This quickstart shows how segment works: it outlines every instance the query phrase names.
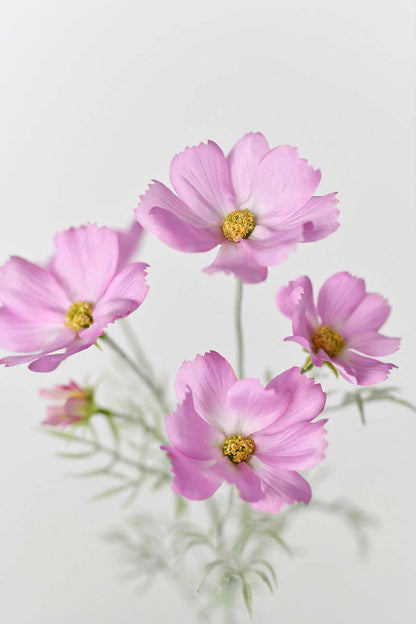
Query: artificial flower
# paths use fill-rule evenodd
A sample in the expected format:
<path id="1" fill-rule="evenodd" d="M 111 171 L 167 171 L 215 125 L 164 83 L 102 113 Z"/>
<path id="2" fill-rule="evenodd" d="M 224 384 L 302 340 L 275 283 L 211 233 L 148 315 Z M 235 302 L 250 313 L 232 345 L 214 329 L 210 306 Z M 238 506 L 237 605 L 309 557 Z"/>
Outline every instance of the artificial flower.
<path id="1" fill-rule="evenodd" d="M 148 287 L 145 282 L 147 265 L 143 263 L 132 263 L 117 271 L 119 256 L 119 241 L 117 233 L 107 228 L 90 224 L 55 234 L 56 252 L 47 270 L 19 257 L 11 257 L 0 269 L 0 300 L 3 305 L 0 309 L 0 347 L 23 355 L 5 357 L 0 362 L 8 367 L 27 362 L 31 370 L 45 372 L 53 370 L 66 358 L 93 345 L 109 323 L 130 314 L 139 307 L 147 295 Z"/>
<path id="2" fill-rule="evenodd" d="M 170 179 L 175 193 L 159 181 L 153 181 L 136 209 L 136 217 L 143 227 L 155 234 L 165 243 L 176 249 L 187 252 L 203 252 L 221 245 L 214 262 L 204 270 L 210 274 L 219 271 L 234 274 L 244 282 L 260 282 L 266 279 L 268 266 L 279 264 L 299 242 L 310 242 L 324 238 L 336 230 L 338 226 L 337 200 L 334 193 L 323 196 L 313 196 L 321 177 L 320 172 L 308 165 L 306 160 L 299 158 L 295 147 L 285 145 L 271 149 L 261 133 L 250 133 L 243 136 L 226 158 L 219 146 L 212 141 L 189 148 L 175 156 L 170 167 Z"/>
<path id="3" fill-rule="evenodd" d="M 326 420 L 312 422 L 321 412 L 325 404 L 325 395 L 320 386 L 300 374 L 300 369 L 295 367 L 276 377 L 264 388 L 258 380 L 247 378 L 239 381 L 229 363 L 217 352 L 210 352 L 183 364 L 176 377 L 176 390 L 179 403 L 175 412 L 166 417 L 166 430 L 171 446 L 163 446 L 171 461 L 174 475 L 173 488 L 176 493 L 190 499 L 199 500 L 209 498 L 224 481 L 236 485 L 241 498 L 262 512 L 277 513 L 283 505 L 301 501 L 308 504 L 311 496 L 311 489 L 308 483 L 298 472 L 312 467 L 323 459 L 326 445 L 323 426 Z"/>
<path id="4" fill-rule="evenodd" d="M 314 304 L 312 283 L 306 275 L 279 289 L 276 296 L 276 304 L 280 311 L 292 320 L 293 335 L 285 339 L 297 342 L 309 353 L 313 365 L 320 367 L 325 362 L 331 363 L 348 382 L 360 385 L 371 385 L 385 380 L 394 364 L 383 362 L 368 356 L 383 356 L 395 352 L 399 347 L 400 339 L 383 335 L 378 331 L 386 321 L 390 313 L 390 306 L 380 294 L 366 292 L 365 280 L 353 276 L 347 272 L 340 272 L 327 279 L 318 294 L 317 305 Z"/>
<path id="5" fill-rule="evenodd" d="M 41 423 L 47 426 L 58 427 L 64 428 L 77 423 L 84 422 L 92 416 L 96 408 L 94 401 L 93 392 L 91 389 L 82 387 L 71 380 L 67 385 L 57 385 L 50 389 L 43 389 L 39 392 L 42 397 L 57 402 L 47 407 L 47 418 Z"/>

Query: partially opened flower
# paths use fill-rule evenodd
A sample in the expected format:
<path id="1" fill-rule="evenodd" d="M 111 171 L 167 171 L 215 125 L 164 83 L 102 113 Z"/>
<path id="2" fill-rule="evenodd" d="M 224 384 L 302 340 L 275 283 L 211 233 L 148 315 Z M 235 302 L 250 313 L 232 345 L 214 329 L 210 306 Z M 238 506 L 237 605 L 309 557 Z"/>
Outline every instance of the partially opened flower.
<path id="1" fill-rule="evenodd" d="M 311 495 L 310 484 L 297 472 L 312 467 L 323 459 L 326 445 L 323 426 L 326 421 L 311 422 L 321 413 L 325 403 L 325 395 L 319 385 L 301 375 L 299 368 L 293 368 L 276 377 L 264 388 L 257 379 L 245 379 L 238 381 L 229 363 L 216 352 L 210 352 L 190 362 L 184 362 L 177 375 L 176 390 L 179 404 L 175 412 L 167 417 L 166 428 L 171 446 L 164 446 L 171 461 L 174 475 L 173 488 L 176 493 L 189 499 L 200 500 L 210 497 L 224 481 L 235 485 L 241 497 L 259 511 L 277 513 L 284 504 L 291 504 L 297 501 L 309 502 Z"/>
<path id="2" fill-rule="evenodd" d="M 0 347 L 23 355 L 5 357 L 0 362 L 8 366 L 29 362 L 31 370 L 45 372 L 53 370 L 66 358 L 94 344 L 109 323 L 128 315 L 139 307 L 147 295 L 148 287 L 145 282 L 147 265 L 142 263 L 131 263 L 118 272 L 119 246 L 117 233 L 105 227 L 87 225 L 62 232 L 55 235 L 56 253 L 47 270 L 19 257 L 11 257 L 0 270 L 0 300 L 3 305 L 0 309 Z"/>
<path id="3" fill-rule="evenodd" d="M 238 142 L 226 158 L 218 145 L 211 141 L 185 150 L 173 159 L 170 169 L 170 179 L 176 194 L 160 182 L 154 181 L 140 201 L 136 211 L 136 217 L 143 227 L 157 235 L 162 241 L 174 248 L 187 252 L 203 252 L 220 245 L 219 251 L 213 263 L 204 270 L 208 273 L 220 271 L 234 274 L 246 282 L 261 282 L 267 277 L 267 267 L 281 262 L 298 242 L 309 242 L 324 238 L 336 230 L 338 225 L 335 193 L 319 197 L 313 195 L 320 181 L 320 172 L 307 165 L 307 161 L 299 158 L 295 147 L 283 146 L 271 149 L 261 133 L 248 133 Z"/>
<path id="4" fill-rule="evenodd" d="M 360 385 L 371 385 L 385 380 L 394 364 L 382 362 L 369 356 L 381 356 L 391 354 L 399 348 L 400 339 L 384 336 L 378 331 L 390 315 L 390 307 L 385 299 L 379 294 L 366 292 L 365 281 L 346 272 L 340 272 L 327 279 L 320 290 L 316 306 L 313 299 L 313 291 L 310 279 L 306 275 L 299 278 L 277 292 L 276 303 L 280 311 L 292 320 L 293 335 L 285 339 L 299 343 L 310 355 L 312 363 L 319 368 L 325 362 L 331 363 L 348 382 Z"/>
<path id="5" fill-rule="evenodd" d="M 47 407 L 47 418 L 41 423 L 47 426 L 58 427 L 64 428 L 74 424 L 87 421 L 93 414 L 96 408 L 94 401 L 94 397 L 93 390 L 89 388 L 83 388 L 71 380 L 68 384 L 64 385 L 58 385 L 50 389 L 42 389 L 39 394 L 45 398 L 57 402 Z"/>

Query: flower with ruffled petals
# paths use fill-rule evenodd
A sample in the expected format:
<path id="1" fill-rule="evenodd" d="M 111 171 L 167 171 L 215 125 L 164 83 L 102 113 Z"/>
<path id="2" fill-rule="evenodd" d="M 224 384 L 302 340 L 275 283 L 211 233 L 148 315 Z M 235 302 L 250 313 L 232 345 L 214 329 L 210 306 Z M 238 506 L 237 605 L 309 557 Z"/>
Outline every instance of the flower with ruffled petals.
<path id="1" fill-rule="evenodd" d="M 135 215 L 143 227 L 155 234 L 165 243 L 176 249 L 187 252 L 203 252 L 221 245 L 213 263 L 204 270 L 208 273 L 220 271 L 234 274 L 244 282 L 261 282 L 267 277 L 267 267 L 281 263 L 298 242 L 310 242 L 325 238 L 339 227 L 336 193 L 323 196 L 313 196 L 322 174 L 308 165 L 306 160 L 299 158 L 295 147 L 282 146 L 271 149 L 261 133 L 249 133 L 241 138 L 226 158 L 218 145 L 211 141 L 189 148 L 174 157 L 170 169 L 170 178 L 175 194 L 161 182 L 155 181 L 141 198 Z"/>
<path id="2" fill-rule="evenodd" d="M 147 265 L 143 263 L 131 263 L 118 272 L 119 250 L 118 234 L 108 228 L 90 224 L 59 233 L 55 235 L 56 252 L 47 270 L 19 257 L 11 257 L 0 270 L 0 300 L 3 305 L 0 309 L 0 347 L 24 355 L 12 356 L 1 359 L 0 363 L 10 366 L 30 362 L 29 368 L 34 371 L 45 372 L 53 370 L 66 358 L 93 345 L 109 323 L 129 315 L 141 305 L 147 295 L 146 274 Z"/>
<path id="3" fill-rule="evenodd" d="M 390 307 L 385 299 L 379 294 L 366 292 L 365 280 L 353 276 L 346 272 L 340 272 L 327 279 L 320 291 L 315 306 L 311 281 L 307 276 L 302 276 L 277 292 L 276 303 L 280 311 L 292 320 L 293 335 L 285 339 L 297 342 L 309 353 L 313 365 L 320 367 L 325 362 L 331 363 L 348 382 L 364 386 L 377 383 L 385 380 L 394 364 L 382 362 L 369 356 L 383 356 L 395 352 L 399 347 L 400 339 L 384 336 L 378 331 L 390 315 Z"/>
<path id="4" fill-rule="evenodd" d="M 313 467 L 323 459 L 326 445 L 323 426 L 326 420 L 312 422 L 321 412 L 325 403 L 325 395 L 319 385 L 301 375 L 299 368 L 292 368 L 275 378 L 264 388 L 258 380 L 248 378 L 238 381 L 229 363 L 216 352 L 211 352 L 184 363 L 177 374 L 176 390 L 179 403 L 175 412 L 167 416 L 166 429 L 171 446 L 164 446 L 171 461 L 174 475 L 173 488 L 176 493 L 190 499 L 199 500 L 209 498 L 224 481 L 236 486 L 242 499 L 248 502 L 256 509 L 264 512 L 277 513 L 283 505 L 301 501 L 308 504 L 311 496 L 310 485 L 297 471 Z"/>
<path id="5" fill-rule="evenodd" d="M 42 389 L 39 394 L 44 398 L 58 402 L 47 407 L 47 418 L 41 423 L 47 426 L 58 427 L 64 428 L 77 423 L 84 422 L 92 416 L 96 409 L 94 401 L 93 389 L 83 388 L 71 380 L 67 385 L 57 385 L 50 389 Z"/>

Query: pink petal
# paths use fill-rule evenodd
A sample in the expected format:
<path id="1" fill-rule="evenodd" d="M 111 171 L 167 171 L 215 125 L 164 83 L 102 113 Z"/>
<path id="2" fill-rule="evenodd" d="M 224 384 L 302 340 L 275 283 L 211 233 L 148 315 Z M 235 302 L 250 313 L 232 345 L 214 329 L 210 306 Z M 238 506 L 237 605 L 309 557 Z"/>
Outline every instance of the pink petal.
<path id="1" fill-rule="evenodd" d="M 288 317 L 292 319 L 292 323 L 293 331 L 296 336 L 302 336 L 308 340 L 319 323 L 315 306 L 313 299 L 313 288 L 310 279 L 306 276 L 302 276 L 296 280 L 289 282 L 288 286 L 280 288 L 276 295 L 276 304 L 279 310 Z"/>
<path id="2" fill-rule="evenodd" d="M 179 370 L 176 379 L 176 391 L 179 403 L 184 400 L 189 388 L 191 391 L 196 412 L 210 424 L 215 425 L 222 420 L 224 414 L 227 394 L 229 389 L 237 380 L 234 372 L 227 360 L 214 351 L 202 355 L 197 355 L 193 361 L 185 361 Z"/>
<path id="3" fill-rule="evenodd" d="M 273 426 L 253 435 L 253 439 L 255 443 L 256 455 L 260 460 L 277 468 L 288 470 L 304 470 L 312 468 L 324 458 L 327 443 L 324 437 L 325 433 L 324 427 L 326 420 L 315 422 L 303 421 L 297 422 L 277 432 Z"/>
<path id="4" fill-rule="evenodd" d="M 249 438 L 254 433 L 265 428 L 277 419 L 284 413 L 287 403 L 287 395 L 277 396 L 273 390 L 266 390 L 258 380 L 254 379 L 246 378 L 235 383 L 228 391 L 225 410 L 217 424 L 224 432 L 226 437 L 240 434 Z"/>
<path id="5" fill-rule="evenodd" d="M 15 314 L 7 308 L 0 308 L 0 346 L 1 348 L 19 353 L 26 353 L 34 351 L 42 351 L 46 349 L 53 350 L 64 347 L 72 341 L 73 337 L 73 331 L 63 325 L 50 325 L 39 323 L 34 323 Z"/>
<path id="6" fill-rule="evenodd" d="M 251 254 L 249 247 L 245 244 L 249 241 L 243 240 L 238 243 L 228 242 L 224 242 L 221 246 L 216 257 L 211 265 L 203 269 L 205 273 L 212 274 L 219 272 L 223 272 L 227 274 L 233 274 L 240 278 L 244 283 L 257 283 L 265 280 L 267 276 L 267 267 L 259 264 Z"/>
<path id="7" fill-rule="evenodd" d="M 335 192 L 328 195 L 311 197 L 301 208 L 294 213 L 289 215 L 284 221 L 284 225 L 294 227 L 298 225 L 303 225 L 303 242 L 313 242 L 324 238 L 328 236 L 338 229 L 339 225 L 338 219 L 339 211 L 336 207 L 338 203 Z"/>
<path id="8" fill-rule="evenodd" d="M 311 496 L 311 488 L 307 481 L 296 472 L 279 469 L 273 466 L 261 462 L 257 457 L 253 457 L 250 461 L 251 465 L 262 481 L 262 497 L 256 502 L 252 504 L 253 508 L 264 513 L 278 513 L 284 504 L 292 504 L 296 502 L 300 502 L 309 503 Z"/>
<path id="9" fill-rule="evenodd" d="M 56 400 L 63 400 L 67 398 L 70 394 L 74 392 L 83 394 L 86 391 L 75 382 L 71 380 L 68 384 L 62 385 L 56 385 L 51 388 L 44 388 L 39 391 L 39 395 L 45 399 Z"/>
<path id="10" fill-rule="evenodd" d="M 307 165 L 307 161 L 298 157 L 296 148 L 289 146 L 280 146 L 269 151 L 260 162 L 254 177 L 251 194 L 245 206 L 254 212 L 260 225 L 275 224 L 275 221 L 285 220 L 295 211 L 305 204 L 312 196 L 320 181 L 320 172 Z M 263 218 L 271 213 L 271 221 Z"/>
<path id="11" fill-rule="evenodd" d="M 236 196 L 237 202 L 242 208 L 245 201 L 249 197 L 255 172 L 262 158 L 270 149 L 267 141 L 261 133 L 247 133 L 236 144 L 228 156 L 232 182 Z"/>
<path id="12" fill-rule="evenodd" d="M 138 307 L 142 304 L 148 293 L 149 287 L 146 283 L 146 272 L 149 265 L 142 263 L 133 263 L 126 266 L 119 272 L 115 276 L 110 283 L 94 309 L 94 319 L 99 318 L 101 306 L 109 301 L 120 299 L 127 299 L 135 301 Z"/>
<path id="13" fill-rule="evenodd" d="M 114 275 L 118 264 L 118 235 L 107 227 L 100 228 L 93 224 L 70 229 L 55 235 L 56 253 L 51 263 L 53 271 L 65 289 L 72 302 L 83 301 L 94 303 L 101 297 Z"/>
<path id="14" fill-rule="evenodd" d="M 289 394 L 289 399 L 285 410 L 276 423 L 276 426 L 283 428 L 300 421 L 306 420 L 311 421 L 321 413 L 325 406 L 326 396 L 322 389 L 321 385 L 316 383 L 313 379 L 308 378 L 301 374 L 299 367 L 292 367 L 270 381 L 266 388 L 274 390 L 277 394 Z"/>
<path id="15" fill-rule="evenodd" d="M 226 457 L 223 457 L 221 461 L 216 464 L 213 469 L 220 478 L 236 486 L 239 492 L 239 496 L 244 500 L 250 502 L 257 501 L 260 497 L 262 493 L 261 488 L 261 483 L 259 478 L 248 463 L 241 462 L 240 464 L 235 464 Z"/>
<path id="16" fill-rule="evenodd" d="M 169 440 L 174 447 L 184 455 L 192 459 L 205 460 L 220 459 L 224 456 L 221 451 L 225 438 L 217 429 L 210 425 L 197 414 L 194 407 L 191 391 L 188 391 L 183 402 L 178 405 L 176 411 L 166 417 L 166 429 Z"/>
<path id="17" fill-rule="evenodd" d="M 119 254 L 117 271 L 121 270 L 126 265 L 132 260 L 143 236 L 144 230 L 137 220 L 134 220 L 131 225 L 127 230 L 117 230 L 119 249 Z"/>
<path id="18" fill-rule="evenodd" d="M 213 225 L 212 221 L 206 221 L 199 213 L 186 206 L 173 192 L 160 182 L 155 181 L 149 187 L 145 195 L 140 197 L 140 202 L 135 211 L 136 218 L 144 228 L 156 235 L 167 245 L 185 252 L 203 252 L 215 247 L 221 240 L 221 220 L 217 220 Z"/>
<path id="19" fill-rule="evenodd" d="M 302 239 L 302 232 L 301 227 L 288 230 L 270 229 L 258 224 L 252 233 L 245 243 L 250 252 L 251 257 L 260 265 L 272 266 L 280 263 L 285 260 L 291 251 L 295 249 L 296 243 Z"/>
<path id="20" fill-rule="evenodd" d="M 175 191 L 183 201 L 209 223 L 220 223 L 227 214 L 235 209 L 235 197 L 228 163 L 220 147 L 212 141 L 208 141 L 208 144 L 202 144 L 186 149 L 174 157 L 170 169 L 170 178 Z"/>
<path id="21" fill-rule="evenodd" d="M 61 363 L 63 361 L 69 357 L 95 344 L 89 341 L 76 338 L 74 340 L 63 353 L 52 354 L 39 357 L 29 365 L 29 369 L 36 372 L 50 372 L 56 369 Z"/>
<path id="22" fill-rule="evenodd" d="M 333 275 L 325 281 L 318 295 L 318 309 L 322 322 L 343 335 L 343 324 L 363 300 L 365 296 L 365 284 L 364 280 L 353 276 L 347 272 L 341 272 Z"/>
<path id="23" fill-rule="evenodd" d="M 222 479 L 209 467 L 212 462 L 195 460 L 185 456 L 174 448 L 169 446 L 162 446 L 161 449 L 166 451 L 169 458 L 172 464 L 172 471 L 175 475 L 172 485 L 173 490 L 178 494 L 192 500 L 202 500 L 211 497 L 222 483 Z"/>
<path id="24" fill-rule="evenodd" d="M 344 378 L 351 383 L 364 386 L 376 384 L 386 380 L 392 368 L 397 368 L 394 364 L 388 363 L 384 363 L 378 360 L 360 355 L 348 350 L 344 352 L 342 360 L 340 357 L 331 359 L 337 369 Z"/>
<path id="25" fill-rule="evenodd" d="M 379 356 L 388 355 L 398 350 L 400 345 L 400 338 L 388 337 L 383 335 L 375 331 L 362 331 L 349 336 L 346 347 L 348 348 L 356 350 L 368 355 Z"/>
<path id="26" fill-rule="evenodd" d="M 64 324 L 67 310 L 71 304 L 71 302 L 56 279 L 46 270 L 19 257 L 11 257 L 0 270 L 0 299 L 3 304 L 15 311 L 18 315 L 36 323 L 53 324 Z"/>
<path id="27" fill-rule="evenodd" d="M 387 301 L 381 295 L 374 293 L 367 293 L 360 303 L 346 320 L 343 325 L 343 335 L 346 339 L 351 335 L 356 332 L 367 330 L 372 330 L 377 331 L 386 321 L 390 313 L 390 307 Z"/>

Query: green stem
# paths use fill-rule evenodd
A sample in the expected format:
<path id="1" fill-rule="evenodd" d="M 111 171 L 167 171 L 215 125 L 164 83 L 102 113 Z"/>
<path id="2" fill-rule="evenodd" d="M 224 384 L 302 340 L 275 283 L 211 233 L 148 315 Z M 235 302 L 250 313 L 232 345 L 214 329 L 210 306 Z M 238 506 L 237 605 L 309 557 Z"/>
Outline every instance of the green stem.
<path id="1" fill-rule="evenodd" d="M 111 338 L 106 333 L 100 338 L 111 347 L 115 353 L 116 353 L 127 363 L 132 370 L 141 380 L 145 384 L 156 400 L 161 409 L 164 414 L 168 414 L 170 411 L 169 407 L 166 403 L 160 389 L 147 374 L 141 370 L 130 356 Z"/>
<path id="2" fill-rule="evenodd" d="M 242 312 L 243 290 L 243 284 L 241 280 L 237 278 L 237 282 L 235 304 L 235 322 L 237 345 L 237 368 L 238 376 L 240 379 L 244 377 L 244 344 L 243 340 L 242 319 Z"/>
<path id="3" fill-rule="evenodd" d="M 140 426 L 148 433 L 152 435 L 157 441 L 167 444 L 167 440 L 159 430 L 155 427 L 151 425 L 140 415 L 137 417 L 126 414 L 115 412 L 106 408 L 98 407 L 95 413 L 101 414 L 107 417 L 133 424 Z"/>

